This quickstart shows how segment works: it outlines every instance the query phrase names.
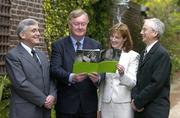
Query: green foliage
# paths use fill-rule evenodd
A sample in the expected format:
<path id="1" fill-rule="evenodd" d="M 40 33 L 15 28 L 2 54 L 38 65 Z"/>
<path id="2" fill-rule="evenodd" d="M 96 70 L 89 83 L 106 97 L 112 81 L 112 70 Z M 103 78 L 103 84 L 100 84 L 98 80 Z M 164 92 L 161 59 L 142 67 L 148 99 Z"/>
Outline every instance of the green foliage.
<path id="1" fill-rule="evenodd" d="M 177 36 L 180 30 L 180 12 L 177 11 L 178 7 L 178 0 L 150 0 L 144 4 L 150 8 L 150 10 L 148 14 L 153 17 L 156 17 L 162 20 L 165 24 L 166 29 L 164 34 L 162 38 L 161 37 L 161 42 L 169 51 L 171 55 L 173 67 L 172 68 L 172 72 L 179 71 L 180 69 L 180 57 L 179 53 L 175 53 L 180 51 L 180 48 L 178 48 L 180 45 L 179 39 L 177 39 Z"/>
<path id="2" fill-rule="evenodd" d="M 0 101 L 3 100 L 3 99 L 8 97 L 8 95 L 5 95 L 3 91 L 4 91 L 8 90 L 6 89 L 9 88 L 10 82 L 6 75 L 2 76 L 0 76 Z"/>
<path id="3" fill-rule="evenodd" d="M 180 31 L 180 24 L 179 26 L 180 22 L 179 20 L 180 18 L 180 12 L 177 12 L 176 9 L 178 8 L 177 4 L 178 0 L 148 0 L 150 1 L 145 4 L 145 5 L 149 7 L 150 8 L 149 15 L 153 17 L 156 17 L 160 19 L 165 23 L 166 27 L 166 31 L 164 36 L 167 37 L 167 36 L 169 37 L 173 36 L 175 32 Z"/>
<path id="4" fill-rule="evenodd" d="M 10 100 L 6 99 L 0 102 L 0 118 L 8 118 L 9 110 L 9 101 Z"/>
<path id="5" fill-rule="evenodd" d="M 10 81 L 5 74 L 4 76 L 0 76 L 0 95 L 2 99 L 0 99 L 0 118 L 8 118 L 9 116 L 8 117 L 9 111 L 9 100 L 11 95 L 10 90 Z M 51 118 L 55 118 L 55 111 L 53 108 L 51 111 Z"/>
<path id="6" fill-rule="evenodd" d="M 48 52 L 52 51 L 51 50 L 51 43 L 56 40 L 60 37 L 63 37 L 69 34 L 68 29 L 67 19 L 70 12 L 75 9 L 80 8 L 84 9 L 88 14 L 90 19 L 90 22 L 88 26 L 88 30 L 87 34 L 91 37 L 95 38 L 101 42 L 103 44 L 105 44 L 106 35 L 109 27 L 110 27 L 110 18 L 109 11 L 111 3 L 111 0 L 64 0 L 66 1 L 58 0 L 44 0 L 43 4 L 43 8 L 45 13 L 45 31 L 44 35 L 46 43 L 48 47 Z"/>
<path id="7" fill-rule="evenodd" d="M 5 80 L 6 76 L 5 75 L 2 79 L 1 77 L 0 84 L 0 100 L 1 102 L 3 92 L 4 84 L 5 84 Z"/>
<path id="8" fill-rule="evenodd" d="M 111 15 L 112 17 L 111 12 L 111 8 L 113 5 L 113 0 L 100 0 L 98 1 L 91 6 L 87 7 L 89 8 L 85 7 L 88 9 L 89 16 L 90 14 L 90 19 L 89 30 L 88 35 L 91 37 L 96 38 L 96 40 L 98 40 L 103 46 L 104 47 L 108 46 L 107 45 L 107 41 L 109 30 L 109 29 L 111 26 L 111 18 L 112 20 Z"/>
<path id="9" fill-rule="evenodd" d="M 56 40 L 60 37 L 62 37 L 68 35 L 68 28 L 67 19 L 70 12 L 74 9 L 80 8 L 84 9 L 85 6 L 89 4 L 91 4 L 97 0 L 72 0 L 64 0 L 66 1 L 58 0 L 44 0 L 43 4 L 45 15 L 45 32 L 44 34 L 46 42 L 48 47 L 48 51 L 50 51 L 51 46 L 50 48 L 52 42 Z"/>
<path id="10" fill-rule="evenodd" d="M 176 37 L 176 33 L 180 31 L 180 16 L 180 12 L 177 11 L 178 7 L 179 7 L 177 3 L 178 3 L 178 0 L 146 0 L 132 0 L 134 1 L 144 5 L 145 6 L 147 6 L 150 10 L 147 12 L 149 17 L 156 17 L 162 20 L 165 24 L 166 29 L 164 34 L 162 38 L 161 37 L 161 42 L 168 48 L 172 47 L 170 46 L 175 44 L 177 44 Z M 169 45 L 170 44 L 172 45 Z"/>
<path id="11" fill-rule="evenodd" d="M 0 86 L 1 86 L 0 90 L 1 88 L 0 92 L 1 96 L 0 105 L 0 118 L 7 118 L 8 116 L 9 109 L 9 105 L 10 91 L 10 82 L 6 75 L 4 76 L 0 76 Z"/>
<path id="12" fill-rule="evenodd" d="M 174 73 L 179 70 L 180 70 L 180 56 L 179 58 L 176 54 L 172 54 L 171 56 L 173 65 L 174 65 L 172 69 L 172 73 Z"/>
<path id="13" fill-rule="evenodd" d="M 166 29 L 164 34 L 160 41 L 166 47 L 170 53 L 172 61 L 172 72 L 180 71 L 180 54 L 177 52 L 180 52 L 180 42 L 178 37 L 180 30 L 180 13 L 178 10 L 179 7 L 177 3 L 178 3 L 179 0 L 142 0 L 134 0 L 132 1 L 137 2 L 144 5 L 145 6 L 149 7 L 150 10 L 147 12 L 149 17 L 156 17 L 162 20 L 165 24 Z"/>
<path id="14" fill-rule="evenodd" d="M 111 26 L 111 22 L 112 16 L 110 12 L 113 5 L 113 0 L 68 0 L 64 1 L 60 0 L 44 0 L 43 4 L 45 13 L 45 33 L 44 33 L 46 44 L 47 42 L 48 50 L 49 54 L 51 50 L 51 43 L 56 40 L 60 37 L 63 37 L 69 34 L 68 28 L 67 19 L 70 12 L 75 9 L 80 8 L 84 9 L 89 15 L 90 21 L 87 34 L 91 37 L 96 39 L 101 42 L 101 44 L 105 47 L 107 44 L 108 30 Z M 136 3 L 142 4 L 150 8 L 148 12 L 148 16 L 155 17 L 159 18 L 160 19 L 164 22 L 166 26 L 166 30 L 165 33 L 161 39 L 162 44 L 168 49 L 171 54 L 171 56 L 173 64 L 173 70 L 179 69 L 179 63 L 177 63 L 177 60 L 179 60 L 179 54 L 174 54 L 174 52 L 179 52 L 180 48 L 176 48 L 180 45 L 179 39 L 176 38 L 178 34 L 176 33 L 180 31 L 180 12 L 176 11 L 178 7 L 177 4 L 178 0 L 131 0 L 134 2 L 138 2 Z M 140 43 L 140 41 L 135 41 L 135 48 L 137 48 Z"/>
<path id="15" fill-rule="evenodd" d="M 147 2 L 147 0 L 131 0 L 131 1 L 141 4 L 143 4 Z"/>

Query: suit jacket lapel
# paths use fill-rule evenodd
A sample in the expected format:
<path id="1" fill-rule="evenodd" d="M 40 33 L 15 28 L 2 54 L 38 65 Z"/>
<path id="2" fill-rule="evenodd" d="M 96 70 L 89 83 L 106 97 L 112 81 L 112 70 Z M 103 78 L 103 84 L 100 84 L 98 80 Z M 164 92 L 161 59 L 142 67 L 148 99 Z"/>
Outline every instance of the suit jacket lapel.
<path id="1" fill-rule="evenodd" d="M 47 84 L 47 79 L 45 79 L 46 77 L 45 78 L 46 74 L 47 73 L 44 73 L 48 71 L 45 71 L 45 69 L 47 65 L 46 60 L 47 62 L 46 58 L 42 55 L 42 52 L 41 54 L 39 50 L 36 50 L 36 52 L 39 58 L 41 63 L 41 67 L 40 67 L 42 74 L 43 78 L 42 78 L 44 86 L 46 82 Z M 46 90 L 48 89 L 45 89 L 46 95 L 48 92 Z M 46 88 L 46 86 L 43 87 Z M 37 65 L 37 64 L 36 63 L 36 65 Z"/>
<path id="2" fill-rule="evenodd" d="M 71 36 L 67 37 L 67 40 L 65 40 L 65 47 L 67 51 L 67 54 L 71 57 L 74 62 L 75 58 L 75 50 L 73 46 L 73 44 L 70 37 Z"/>
<path id="3" fill-rule="evenodd" d="M 84 38 L 83 49 L 88 49 L 89 45 L 88 47 L 88 42 L 87 38 Z"/>
<path id="4" fill-rule="evenodd" d="M 88 45 L 90 44 L 88 38 L 86 36 L 84 39 L 83 45 L 83 49 L 94 49 L 90 46 L 92 45 Z"/>
<path id="5" fill-rule="evenodd" d="M 65 40 L 65 47 L 67 51 L 67 52 L 74 62 L 75 58 L 75 54 L 76 56 L 75 50 L 73 46 L 72 41 L 70 37 L 71 36 L 67 37 L 67 40 Z M 87 37 L 84 38 L 83 47 L 81 48 L 86 49 L 92 49 L 91 45 L 89 45 L 89 41 Z"/>
<path id="6" fill-rule="evenodd" d="M 44 68 L 46 64 L 45 65 L 46 59 L 45 61 L 44 55 L 43 57 L 39 50 L 36 50 L 38 56 L 40 60 L 41 66 L 42 71 L 44 72 Z"/>
<path id="7" fill-rule="evenodd" d="M 38 65 L 36 61 L 35 63 L 35 61 L 31 55 L 19 44 L 17 47 L 19 51 L 23 58 L 27 60 L 27 61 L 33 65 L 34 65 L 35 68 L 39 71 L 40 71 L 39 65 Z"/>
<path id="8" fill-rule="evenodd" d="M 140 63 L 140 68 L 142 66 L 152 57 L 154 53 L 160 45 L 158 41 L 150 50 L 147 54 L 144 60 L 143 61 L 143 56 L 144 52 L 143 54 L 144 50 L 141 54 Z"/>

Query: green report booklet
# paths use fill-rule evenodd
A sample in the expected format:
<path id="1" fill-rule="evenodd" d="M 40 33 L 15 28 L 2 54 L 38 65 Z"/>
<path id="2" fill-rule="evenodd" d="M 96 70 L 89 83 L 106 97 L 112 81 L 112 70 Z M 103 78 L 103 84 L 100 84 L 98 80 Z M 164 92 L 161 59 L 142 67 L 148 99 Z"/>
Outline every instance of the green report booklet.
<path id="1" fill-rule="evenodd" d="M 102 61 L 97 63 L 95 62 L 78 62 L 78 61 L 74 63 L 73 69 L 73 73 L 80 73 L 85 72 L 89 73 L 94 72 L 103 73 L 108 72 L 115 73 L 116 71 L 116 66 L 118 63 L 118 61 Z"/>
<path id="2" fill-rule="evenodd" d="M 73 66 L 73 73 L 80 73 L 85 72 L 89 73 L 94 72 L 102 73 L 109 72 L 115 73 L 116 69 L 116 65 L 118 64 L 118 61 L 120 57 L 121 51 L 120 51 L 116 49 L 101 50 L 97 49 L 85 49 L 81 50 L 78 50 L 76 51 L 76 55 L 75 62 Z"/>

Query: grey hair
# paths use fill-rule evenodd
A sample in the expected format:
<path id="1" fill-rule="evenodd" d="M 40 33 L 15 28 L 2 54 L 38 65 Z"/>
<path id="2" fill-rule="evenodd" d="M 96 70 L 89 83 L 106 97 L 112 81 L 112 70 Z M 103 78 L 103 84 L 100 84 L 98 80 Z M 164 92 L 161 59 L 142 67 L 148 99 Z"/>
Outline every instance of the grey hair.
<path id="1" fill-rule="evenodd" d="M 85 15 L 87 18 L 89 23 L 89 19 L 88 15 L 84 10 L 80 9 L 77 9 L 70 12 L 72 13 L 69 14 L 68 21 L 69 21 L 74 18 L 80 17 L 81 15 Z"/>
<path id="2" fill-rule="evenodd" d="M 151 24 L 150 26 L 154 31 L 158 32 L 159 36 L 163 36 L 161 35 L 163 34 L 165 30 L 165 26 L 163 22 L 160 20 L 156 18 L 152 18 L 150 19 L 145 19 L 145 22 L 147 22 Z"/>
<path id="3" fill-rule="evenodd" d="M 20 33 L 26 30 L 29 26 L 33 25 L 38 24 L 38 21 L 35 20 L 30 18 L 29 18 L 22 20 L 18 25 L 16 31 L 17 34 L 20 38 Z"/>

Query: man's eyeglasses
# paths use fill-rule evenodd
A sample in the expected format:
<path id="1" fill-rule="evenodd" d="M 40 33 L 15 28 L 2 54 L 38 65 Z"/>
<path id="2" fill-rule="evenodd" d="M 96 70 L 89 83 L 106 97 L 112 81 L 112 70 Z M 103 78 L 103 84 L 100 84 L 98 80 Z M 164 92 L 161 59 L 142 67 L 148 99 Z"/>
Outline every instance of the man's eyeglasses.
<path id="1" fill-rule="evenodd" d="M 71 24 L 75 27 L 82 26 L 83 27 L 87 26 L 88 23 L 84 22 L 72 22 Z"/>
<path id="2" fill-rule="evenodd" d="M 150 31 L 155 32 L 156 32 L 154 29 L 150 28 L 143 27 L 141 31 L 142 32 Z"/>

